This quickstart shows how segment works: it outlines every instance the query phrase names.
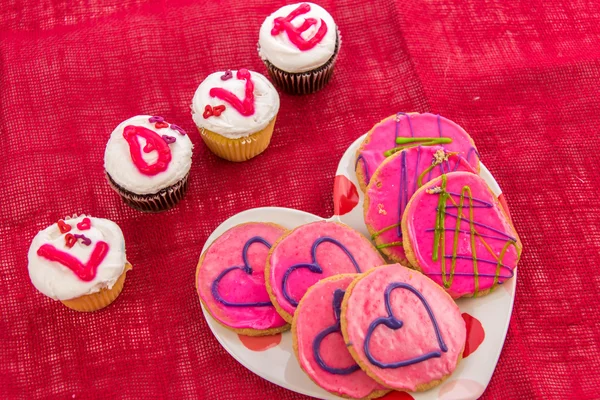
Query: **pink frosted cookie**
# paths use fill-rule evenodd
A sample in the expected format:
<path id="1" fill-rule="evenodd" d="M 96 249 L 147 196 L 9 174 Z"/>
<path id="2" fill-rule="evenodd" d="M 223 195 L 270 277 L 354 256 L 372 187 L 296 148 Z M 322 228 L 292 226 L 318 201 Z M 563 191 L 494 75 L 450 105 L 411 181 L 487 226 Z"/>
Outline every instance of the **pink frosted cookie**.
<path id="1" fill-rule="evenodd" d="M 477 175 L 465 172 L 451 172 L 428 182 L 417 191 L 407 206 L 402 221 L 404 250 L 411 265 L 425 274 L 443 287 L 453 297 L 485 295 L 495 286 L 502 283 L 513 276 L 522 248 L 521 243 L 509 218 L 484 180 Z"/>
<path id="2" fill-rule="evenodd" d="M 237 333 L 254 336 L 274 334 L 288 329 L 289 325 L 279 315 L 270 301 L 265 286 L 264 270 L 267 256 L 272 244 L 285 233 L 286 229 L 276 224 L 255 222 L 238 225 L 230 229 L 216 239 L 202 255 L 196 271 L 196 286 L 201 302 L 208 311 L 218 322 Z"/>
<path id="3" fill-rule="evenodd" d="M 382 251 L 389 259 L 406 265 L 407 261 L 402 241 L 401 219 L 405 208 L 412 196 L 421 185 L 449 171 L 462 171 L 475 172 L 467 161 L 455 153 L 450 153 L 440 146 L 418 146 L 401 151 L 387 158 L 380 166 L 372 177 L 365 193 L 364 210 L 365 223 L 378 249 Z"/>
<path id="4" fill-rule="evenodd" d="M 418 145 L 425 146 L 438 145 L 443 147 L 450 152 L 455 152 L 472 166 L 475 171 L 479 172 L 479 156 L 473 141 L 464 129 L 452 121 L 438 115 L 427 113 L 404 113 L 400 112 L 383 120 L 374 126 L 368 134 L 357 152 L 356 171 L 360 187 L 364 192 L 371 178 L 381 163 L 389 156 L 401 150 Z"/>
<path id="5" fill-rule="evenodd" d="M 345 273 L 359 273 L 386 263 L 368 240 L 355 230 L 345 225 L 333 222 L 320 221 L 300 226 L 282 237 L 273 247 L 269 254 L 265 271 L 267 284 L 267 290 L 273 303 L 282 317 L 291 324 L 298 303 L 306 292 L 308 288 L 320 280 L 335 275 Z"/>
<path id="6" fill-rule="evenodd" d="M 321 280 L 310 288 L 300 302 L 294 317 L 292 326 L 293 338 L 293 346 L 300 365 L 313 381 L 324 389 L 339 396 L 361 399 L 377 398 L 386 394 L 389 390 L 371 379 L 356 363 L 348 351 L 341 335 L 340 324 L 340 309 L 345 290 L 358 274 L 343 274 Z"/>
<path id="7" fill-rule="evenodd" d="M 456 304 L 436 283 L 420 273 L 397 264 L 393 264 L 372 270 L 358 278 L 347 288 L 341 311 L 341 327 L 344 339 L 352 356 L 368 375 L 384 386 L 397 390 L 422 391 L 438 385 L 454 371 L 463 351 L 466 335 L 465 323 Z"/>

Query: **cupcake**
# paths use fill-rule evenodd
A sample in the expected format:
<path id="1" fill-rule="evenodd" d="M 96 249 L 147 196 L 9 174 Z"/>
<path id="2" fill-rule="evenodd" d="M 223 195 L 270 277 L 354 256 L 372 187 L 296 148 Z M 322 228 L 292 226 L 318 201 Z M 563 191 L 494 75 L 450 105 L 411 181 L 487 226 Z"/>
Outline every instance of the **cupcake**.
<path id="1" fill-rule="evenodd" d="M 192 117 L 200 132 L 202 138 L 210 150 L 218 156 L 230 161 L 241 162 L 252 158 L 263 152 L 269 145 L 279 107 L 279 95 L 271 83 L 261 74 L 245 69 L 217 72 L 210 75 L 202 82 L 196 91 L 192 103 Z"/>
<path id="2" fill-rule="evenodd" d="M 184 130 L 176 125 L 167 123 L 162 117 L 144 115 L 133 117 L 121 123 L 112 133 L 105 150 L 104 165 L 108 181 L 112 187 L 123 199 L 130 206 L 141 211 L 150 212 L 158 212 L 170 209 L 178 203 L 187 191 L 188 179 L 191 163 L 193 144 Z"/>
<path id="3" fill-rule="evenodd" d="M 196 286 L 200 300 L 206 310 L 223 326 L 237 333 L 250 336 L 272 335 L 289 329 L 289 325 L 277 312 L 270 300 L 265 285 L 264 270 L 267 256 L 272 244 L 287 231 L 283 227 L 270 223 L 252 222 L 238 225 L 230 229 L 217 238 L 202 255 L 196 271 Z"/>
<path id="4" fill-rule="evenodd" d="M 267 67 L 272 80 L 283 90 L 291 94 L 309 94 L 320 90 L 330 80 L 341 43 L 339 31 L 331 15 L 321 7 L 312 3 L 298 3 L 284 6 L 266 18 L 260 29 L 258 47 L 259 55 Z"/>
<path id="5" fill-rule="evenodd" d="M 109 305 L 118 297 L 123 287 L 127 271 L 133 267 L 126 261 L 124 238 L 120 227 L 110 220 L 90 217 L 83 215 L 75 218 L 60 220 L 37 234 L 32 241 L 28 255 L 28 269 L 31 281 L 38 291 L 54 300 L 58 300 L 73 310 L 88 312 L 101 309 Z"/>

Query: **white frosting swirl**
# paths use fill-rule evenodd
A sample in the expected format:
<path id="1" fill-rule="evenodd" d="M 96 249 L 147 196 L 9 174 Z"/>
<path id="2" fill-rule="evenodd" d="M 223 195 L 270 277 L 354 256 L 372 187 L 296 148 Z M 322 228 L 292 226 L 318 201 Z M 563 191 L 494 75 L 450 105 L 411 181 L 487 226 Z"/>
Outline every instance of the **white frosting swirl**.
<path id="1" fill-rule="evenodd" d="M 254 71 L 250 71 L 251 79 L 254 84 L 254 101 L 255 111 L 253 115 L 249 116 L 242 115 L 229 103 L 217 97 L 212 97 L 208 94 L 212 88 L 223 88 L 233 93 L 242 101 L 245 97 L 245 89 L 246 79 L 236 79 L 237 70 L 231 70 L 232 78 L 225 80 L 220 79 L 226 71 L 216 72 L 207 77 L 196 90 L 192 103 L 192 116 L 195 123 L 200 129 L 206 129 L 231 139 L 236 139 L 248 136 L 265 128 L 277 114 L 280 104 L 279 96 L 276 90 L 266 77 Z M 205 119 L 203 115 L 206 105 L 213 107 L 224 104 L 225 110 L 218 116 L 211 116 Z"/>
<path id="2" fill-rule="evenodd" d="M 304 72 L 315 69 L 325 64 L 334 54 L 337 34 L 337 28 L 331 15 L 324 8 L 312 3 L 297 3 L 290 5 L 284 6 L 266 18 L 260 29 L 259 38 L 259 55 L 263 60 L 267 60 L 281 70 L 292 73 Z M 306 40 L 311 39 L 321 26 L 322 20 L 327 26 L 327 31 L 323 39 L 314 47 L 306 51 L 302 51 L 293 43 L 289 39 L 285 30 L 274 36 L 271 33 L 275 18 L 280 17 L 285 18 L 302 4 L 310 5 L 310 11 L 295 18 L 291 23 L 295 27 L 301 26 L 307 18 L 315 18 L 318 22 L 300 35 Z"/>
<path id="3" fill-rule="evenodd" d="M 124 238 L 121 230 L 117 224 L 107 219 L 88 217 L 91 221 L 91 226 L 89 230 L 80 231 L 76 225 L 87 216 L 83 215 L 73 219 L 65 219 L 65 222 L 71 226 L 71 230 L 65 234 L 61 233 L 56 223 L 41 231 L 35 236 L 31 244 L 28 255 L 28 267 L 30 278 L 36 289 L 45 295 L 56 300 L 67 300 L 98 292 L 103 288 L 111 288 L 124 271 L 126 260 Z M 87 282 L 80 279 L 72 270 L 58 262 L 51 261 L 37 254 L 38 249 L 45 244 L 51 244 L 58 250 L 70 254 L 85 264 L 98 241 L 105 241 L 109 246 L 108 252 L 98 267 L 96 275 L 93 280 Z M 91 240 L 91 244 L 87 246 L 83 244 L 81 239 L 76 242 L 72 248 L 68 248 L 65 243 L 65 237 L 68 233 L 73 234 L 82 234 Z"/>
<path id="4" fill-rule="evenodd" d="M 112 133 L 105 150 L 104 165 L 106 171 L 115 182 L 123 188 L 136 194 L 154 194 L 182 180 L 188 173 L 191 167 L 193 145 L 188 135 L 182 135 L 177 131 L 170 128 L 156 128 L 154 123 L 149 123 L 149 115 L 141 115 L 130 118 L 118 125 Z M 169 144 L 172 158 L 166 170 L 152 176 L 142 174 L 133 162 L 129 144 L 123 136 L 123 130 L 127 125 L 140 126 L 156 132 L 159 136 L 166 135 L 176 138 L 174 143 Z M 142 158 L 149 164 L 153 164 L 158 158 L 158 151 L 153 151 L 146 153 L 142 150 Z M 146 139 L 138 137 L 141 149 L 146 145 Z"/>

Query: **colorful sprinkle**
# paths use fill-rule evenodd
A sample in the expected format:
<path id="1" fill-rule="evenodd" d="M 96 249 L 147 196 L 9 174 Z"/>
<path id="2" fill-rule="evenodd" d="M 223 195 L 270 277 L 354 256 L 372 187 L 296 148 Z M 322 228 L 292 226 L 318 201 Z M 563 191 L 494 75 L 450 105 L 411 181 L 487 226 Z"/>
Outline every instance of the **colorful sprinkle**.
<path id="1" fill-rule="evenodd" d="M 168 128 L 169 126 L 169 124 L 165 122 L 159 122 L 155 123 L 155 129 Z"/>
<path id="2" fill-rule="evenodd" d="M 203 115 L 204 118 L 207 119 L 212 116 L 220 116 L 222 112 L 226 109 L 225 105 L 221 105 L 213 107 L 209 105 L 206 105 Z"/>
<path id="3" fill-rule="evenodd" d="M 68 233 L 69 234 L 65 235 L 65 243 L 66 247 L 71 248 L 72 248 L 77 241 L 77 239 L 72 234 Z"/>
<path id="4" fill-rule="evenodd" d="M 63 220 L 59 220 L 57 223 L 59 230 L 62 233 L 66 233 L 70 231 L 72 227 Z"/>
<path id="5" fill-rule="evenodd" d="M 152 116 L 149 120 L 150 123 L 165 122 L 164 118 L 159 116 Z"/>
<path id="6" fill-rule="evenodd" d="M 82 231 L 85 230 L 89 230 L 91 226 L 91 222 L 89 218 L 85 217 L 81 222 L 77 224 L 77 228 Z"/>
<path id="7" fill-rule="evenodd" d="M 182 135 L 186 135 L 186 131 L 182 128 L 174 124 L 172 124 L 171 123 L 170 128 L 176 131 L 180 134 Z"/>
<path id="8" fill-rule="evenodd" d="M 176 140 L 176 138 L 172 136 L 166 135 L 162 135 L 163 140 L 168 144 L 174 143 Z"/>
<path id="9" fill-rule="evenodd" d="M 88 246 L 91 244 L 91 239 L 87 238 L 85 235 L 81 234 L 74 234 L 76 235 L 72 235 L 77 239 L 81 239 L 83 245 Z"/>
<path id="10" fill-rule="evenodd" d="M 230 70 L 228 70 L 219 78 L 224 81 L 231 79 L 233 76 L 232 71 Z"/>

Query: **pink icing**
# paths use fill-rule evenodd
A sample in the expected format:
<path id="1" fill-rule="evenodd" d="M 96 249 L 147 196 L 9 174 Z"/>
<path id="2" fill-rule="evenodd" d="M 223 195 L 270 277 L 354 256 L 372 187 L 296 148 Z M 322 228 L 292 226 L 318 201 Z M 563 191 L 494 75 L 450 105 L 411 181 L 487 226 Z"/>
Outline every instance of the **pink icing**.
<path id="1" fill-rule="evenodd" d="M 277 226 L 261 223 L 250 223 L 236 226 L 232 228 L 215 240 L 206 252 L 197 276 L 197 282 L 198 294 L 213 316 L 221 323 L 232 328 L 245 329 L 265 330 L 284 326 L 286 322 L 280 317 L 273 306 L 247 307 L 231 307 L 216 301 L 211 291 L 211 287 L 216 278 L 227 268 L 244 265 L 242 254 L 245 243 L 250 239 L 257 236 L 262 237 L 272 245 L 286 230 Z M 235 303 L 249 303 L 268 302 L 269 298 L 265 285 L 264 270 L 269 249 L 260 243 L 255 243 L 248 248 L 248 261 L 254 273 L 250 275 L 241 270 L 234 270 L 223 277 L 219 284 L 219 293 L 226 300 Z"/>
<path id="2" fill-rule="evenodd" d="M 381 267 L 364 277 L 356 284 L 347 300 L 345 318 L 345 336 L 361 361 L 385 386 L 400 390 L 415 390 L 418 386 L 441 378 L 451 373 L 455 368 L 465 342 L 466 330 L 464 321 L 457 306 L 448 295 L 429 279 L 418 272 L 405 268 L 398 264 Z M 370 324 L 378 318 L 388 316 L 384 302 L 384 294 L 387 287 L 394 282 L 406 283 L 412 286 L 422 294 L 431 308 L 443 339 L 447 347 L 447 352 L 441 352 L 441 357 L 436 357 L 407 366 L 395 368 L 380 368 L 370 363 L 364 351 L 364 340 Z M 378 326 L 373 332 L 370 342 L 370 351 L 375 358 L 385 363 L 393 363 L 415 357 L 439 349 L 435 332 L 426 309 L 421 301 L 411 291 L 396 289 L 391 293 L 390 304 L 395 317 L 403 322 L 402 328 L 394 330 L 382 325 Z"/>
<path id="3" fill-rule="evenodd" d="M 369 205 L 365 212 L 365 222 L 377 245 L 381 246 L 396 243 L 398 244 L 384 249 L 385 254 L 397 262 L 406 263 L 406 257 L 397 226 L 379 234 L 376 233 L 400 223 L 401 213 L 416 190 L 418 178 L 432 163 L 435 152 L 443 148 L 439 146 L 428 146 L 424 147 L 418 146 L 395 154 L 382 163 L 368 187 L 366 194 L 369 199 Z M 422 184 L 439 176 L 444 172 L 457 170 L 475 173 L 472 167 L 463 159 L 454 154 L 448 154 L 448 163 L 439 164 L 431 172 L 423 175 Z M 406 171 L 403 170 L 403 165 L 406 165 Z"/>
<path id="4" fill-rule="evenodd" d="M 399 146 L 395 143 L 397 118 L 399 120 L 397 129 L 398 137 L 440 137 L 440 125 L 441 127 L 441 136 L 452 139 L 452 143 L 444 144 L 444 148 L 451 152 L 457 152 L 460 156 L 465 157 L 475 170 L 479 171 L 479 159 L 476 152 L 470 150 L 476 148 L 471 138 L 465 130 L 454 122 L 443 117 L 439 117 L 439 126 L 438 122 L 438 115 L 427 113 L 420 114 L 415 113 L 400 115 L 393 115 L 383 120 L 374 126 L 358 151 L 359 162 L 357 164 L 357 169 L 362 171 L 363 180 L 360 186 L 364 188 L 367 184 L 365 169 L 365 164 L 370 178 L 385 159 L 384 152 Z M 410 125 L 408 120 L 410 117 Z"/>
<path id="5" fill-rule="evenodd" d="M 284 275 L 291 266 L 300 263 L 312 263 L 311 247 L 317 239 L 323 237 L 332 237 L 344 245 L 354 257 L 362 272 L 377 266 L 385 264 L 384 260 L 367 239 L 351 228 L 337 223 L 321 221 L 304 225 L 296 229 L 282 240 L 272 251 L 270 259 L 270 273 L 269 277 L 271 289 L 280 308 L 292 316 L 296 307 L 285 298 L 282 289 L 282 283 Z M 317 249 L 317 261 L 323 270 L 322 274 L 314 273 L 306 269 L 298 269 L 291 273 L 288 279 L 288 293 L 298 302 L 306 292 L 308 288 L 320 280 L 337 274 L 357 272 L 352 262 L 342 249 L 331 243 L 322 243 Z"/>
<path id="6" fill-rule="evenodd" d="M 477 261 L 479 288 L 479 292 L 493 287 L 497 259 L 510 237 L 517 239 L 517 247 L 521 247 L 517 234 L 502 210 L 498 201 L 492 193 L 483 179 L 476 175 L 464 172 L 454 172 L 446 175 L 447 179 L 446 191 L 460 194 L 464 186 L 470 187 L 473 198 L 489 203 L 493 207 L 473 209 L 474 221 L 487 226 L 475 225 L 475 229 L 479 234 L 486 235 L 483 239 L 476 237 L 475 248 L 478 259 L 492 262 Z M 405 212 L 405 220 L 411 247 L 419 268 L 442 286 L 440 257 L 437 261 L 433 261 L 434 231 L 426 231 L 435 227 L 436 214 L 439 198 L 439 194 L 429 194 L 424 189 L 416 194 Z M 475 293 L 475 276 L 459 276 L 460 273 L 474 274 L 470 234 L 468 197 L 465 197 L 465 203 L 458 241 L 457 254 L 466 257 L 457 259 L 454 278 L 451 287 L 446 289 L 453 298 Z M 509 246 L 502 260 L 506 268 L 501 268 L 499 282 L 507 280 L 501 276 L 512 276 L 512 272 L 516 267 L 519 256 L 515 246 Z M 445 254 L 452 256 L 456 223 L 456 218 L 446 215 L 445 220 Z M 426 189 L 441 185 L 441 177 L 431 181 L 422 187 Z M 451 259 L 446 258 L 446 273 L 450 279 Z M 448 208 L 447 212 L 457 215 L 457 208 Z M 460 197 L 453 195 L 454 200 L 458 205 Z M 453 204 L 448 200 L 447 207 Z M 486 243 L 493 252 L 489 252 Z M 482 204 L 474 201 L 475 205 Z M 491 277 L 480 276 L 487 274 Z"/>
<path id="7" fill-rule="evenodd" d="M 295 331 L 297 347 L 298 361 L 305 372 L 320 386 L 330 392 L 355 398 L 365 398 L 374 391 L 382 391 L 386 389 L 374 381 L 361 369 L 346 375 L 333 374 L 322 369 L 315 359 L 312 345 L 316 336 L 321 332 L 336 323 L 332 305 L 335 289 L 345 290 L 357 275 L 347 275 L 345 276 L 328 279 L 315 284 L 303 298 L 295 317 Z M 320 349 L 321 356 L 327 365 L 337 368 L 346 368 L 356 364 L 348 351 L 342 337 L 341 333 L 332 333 L 325 338 L 321 344 Z"/>

